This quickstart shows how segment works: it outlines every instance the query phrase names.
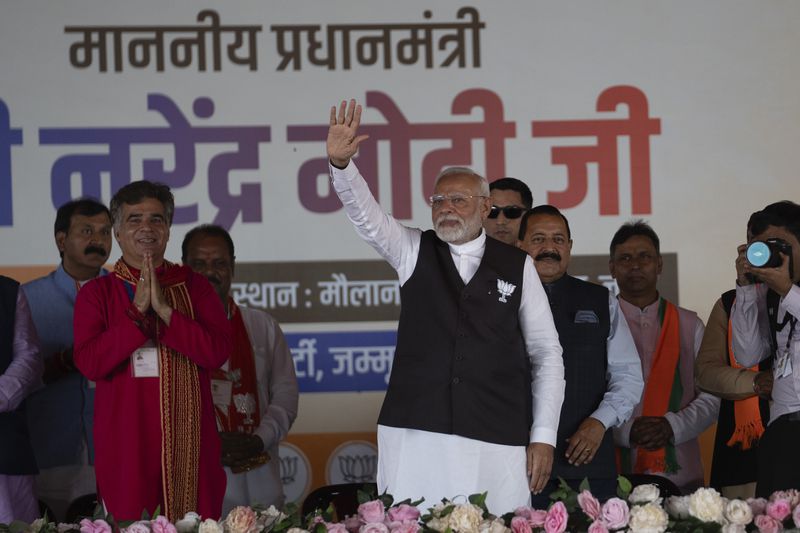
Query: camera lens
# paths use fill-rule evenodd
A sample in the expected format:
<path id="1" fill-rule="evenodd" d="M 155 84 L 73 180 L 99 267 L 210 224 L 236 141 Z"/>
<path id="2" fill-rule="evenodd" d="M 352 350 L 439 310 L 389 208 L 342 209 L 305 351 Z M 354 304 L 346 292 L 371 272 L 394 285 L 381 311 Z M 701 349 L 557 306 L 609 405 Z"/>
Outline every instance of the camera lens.
<path id="1" fill-rule="evenodd" d="M 752 266 L 760 268 L 773 268 L 781 265 L 781 258 L 776 246 L 768 242 L 756 241 L 747 246 L 746 257 L 748 261 Z"/>
<path id="2" fill-rule="evenodd" d="M 771 253 L 770 249 L 766 243 L 758 241 L 749 245 L 746 252 L 746 256 L 749 263 L 753 266 L 758 267 L 762 267 L 769 263 Z"/>

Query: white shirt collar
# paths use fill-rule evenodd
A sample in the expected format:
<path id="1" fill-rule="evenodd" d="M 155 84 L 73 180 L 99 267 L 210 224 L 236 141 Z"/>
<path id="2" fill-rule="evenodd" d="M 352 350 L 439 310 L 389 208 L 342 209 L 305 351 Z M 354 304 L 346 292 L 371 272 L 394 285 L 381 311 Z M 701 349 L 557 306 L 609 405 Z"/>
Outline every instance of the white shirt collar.
<path id="1" fill-rule="evenodd" d="M 462 244 L 454 244 L 448 243 L 451 253 L 458 255 L 472 255 L 484 249 L 485 246 L 486 236 L 485 232 L 482 228 L 478 237 L 472 240 Z"/>

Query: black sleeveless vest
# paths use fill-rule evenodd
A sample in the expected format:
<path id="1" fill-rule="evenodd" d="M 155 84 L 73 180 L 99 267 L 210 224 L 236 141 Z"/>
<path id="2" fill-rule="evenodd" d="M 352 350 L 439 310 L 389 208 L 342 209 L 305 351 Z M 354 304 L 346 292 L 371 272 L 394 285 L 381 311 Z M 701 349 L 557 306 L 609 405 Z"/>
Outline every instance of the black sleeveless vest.
<path id="1" fill-rule="evenodd" d="M 397 344 L 390 381 L 379 418 L 379 424 L 456 435 L 492 443 L 524 446 L 529 443 L 531 400 L 531 373 L 518 318 L 526 253 L 491 238 L 486 239 L 485 251 L 478 269 L 468 284 L 464 285 L 453 262 L 448 244 L 438 239 L 430 229 L 422 234 L 418 259 L 413 274 L 401 288 L 402 303 Z"/>
<path id="2" fill-rule="evenodd" d="M 562 406 L 558 431 L 558 437 L 551 477 L 569 479 L 598 478 L 615 479 L 617 474 L 612 432 L 608 429 L 592 462 L 581 466 L 570 465 L 564 456 L 568 446 L 566 439 L 573 435 L 583 420 L 590 416 L 599 406 L 607 389 L 607 340 L 610 333 L 609 294 L 605 287 L 566 275 L 546 287 L 555 323 L 563 350 L 566 386 L 564 402 Z M 596 322 L 589 318 L 593 312 Z"/>
<path id="3" fill-rule="evenodd" d="M 0 474 L 7 475 L 28 475 L 38 473 L 29 437 L 24 402 L 14 411 L 0 413 Z M 9 278 L 0 275 L 0 375 L 6 372 L 13 359 L 14 324 L 15 320 L 17 295 L 20 284 Z M 56 434 L 52 438 L 59 438 Z"/>

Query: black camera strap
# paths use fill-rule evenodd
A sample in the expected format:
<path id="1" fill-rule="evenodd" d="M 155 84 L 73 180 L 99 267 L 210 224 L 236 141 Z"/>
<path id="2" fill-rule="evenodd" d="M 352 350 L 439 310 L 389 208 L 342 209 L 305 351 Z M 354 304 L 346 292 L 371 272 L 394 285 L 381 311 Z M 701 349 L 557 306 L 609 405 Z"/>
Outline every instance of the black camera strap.
<path id="1" fill-rule="evenodd" d="M 767 306 L 771 336 L 773 354 L 777 354 L 778 346 L 777 337 L 777 333 L 782 331 L 789 323 L 790 329 L 785 348 L 789 351 L 798 320 L 792 314 L 787 311 L 784 316 L 783 320 L 778 325 L 778 310 L 780 302 L 780 296 L 770 289 L 767 293 Z"/>

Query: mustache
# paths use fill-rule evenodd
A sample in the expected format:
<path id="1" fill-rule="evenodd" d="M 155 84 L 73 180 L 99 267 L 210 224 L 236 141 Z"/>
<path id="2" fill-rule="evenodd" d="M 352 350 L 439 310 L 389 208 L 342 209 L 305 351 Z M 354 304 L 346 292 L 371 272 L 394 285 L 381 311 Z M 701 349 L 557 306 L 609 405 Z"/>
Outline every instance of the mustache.
<path id="1" fill-rule="evenodd" d="M 437 225 L 443 222 L 448 221 L 453 221 L 458 222 L 463 224 L 463 219 L 457 215 L 451 214 L 442 214 L 435 220 Z"/>
<path id="2" fill-rule="evenodd" d="M 107 256 L 108 252 L 102 247 L 100 246 L 88 245 L 84 251 L 85 255 L 95 254 L 103 256 Z"/>
<path id="3" fill-rule="evenodd" d="M 539 254 L 533 259 L 537 261 L 547 259 L 552 259 L 557 261 L 561 261 L 561 257 L 559 253 L 555 252 L 543 252 Z"/>
<path id="4" fill-rule="evenodd" d="M 207 276 L 207 280 L 214 285 L 218 286 L 221 285 L 222 282 L 221 281 L 218 277 L 214 276 Z"/>

